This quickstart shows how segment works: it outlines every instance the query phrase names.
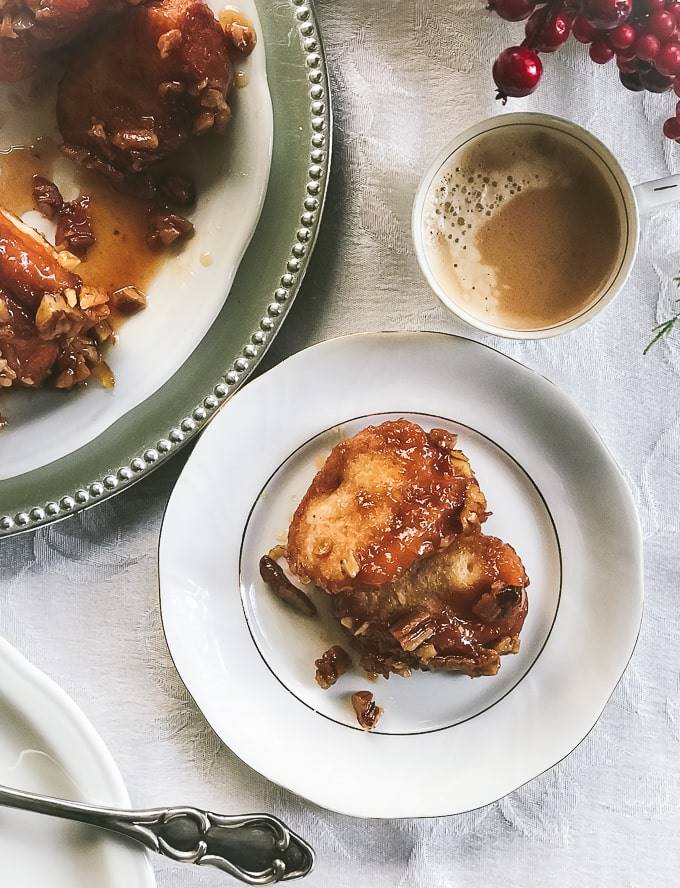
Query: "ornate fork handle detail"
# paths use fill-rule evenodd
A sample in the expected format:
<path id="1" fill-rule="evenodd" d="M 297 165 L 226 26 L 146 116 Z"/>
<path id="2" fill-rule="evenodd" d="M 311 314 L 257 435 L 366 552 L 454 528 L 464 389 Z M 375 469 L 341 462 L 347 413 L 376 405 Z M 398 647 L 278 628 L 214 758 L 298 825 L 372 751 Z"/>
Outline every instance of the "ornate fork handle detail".
<path id="1" fill-rule="evenodd" d="M 190 807 L 180 807 L 130 811 L 99 807 L 45 797 L 0 786 L 0 805 L 77 821 L 109 830 L 140 842 L 148 849 L 178 862 L 213 866 L 250 885 L 265 885 L 306 876 L 314 865 L 314 855 L 310 846 L 275 817 L 266 814 L 240 815 L 221 815 Z"/>

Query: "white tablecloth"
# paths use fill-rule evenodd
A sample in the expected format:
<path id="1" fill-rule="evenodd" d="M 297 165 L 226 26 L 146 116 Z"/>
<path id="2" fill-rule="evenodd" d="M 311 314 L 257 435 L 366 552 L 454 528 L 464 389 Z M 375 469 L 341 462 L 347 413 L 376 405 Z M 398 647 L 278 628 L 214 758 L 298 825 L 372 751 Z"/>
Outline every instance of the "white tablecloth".
<path id="1" fill-rule="evenodd" d="M 0 633 L 60 683 L 88 714 L 116 757 L 136 804 L 187 802 L 221 811 L 271 810 L 312 839 L 320 859 L 309 888 L 460 888 L 479 884 L 509 888 L 584 888 L 677 888 L 680 878 L 680 483 L 680 335 L 642 357 L 651 327 L 670 313 L 676 291 L 670 279 L 680 270 L 680 209 L 664 209 L 645 221 L 638 262 L 626 291 L 608 311 L 588 327 L 557 340 L 518 345 L 473 333 L 447 315 L 420 277 L 409 236 L 410 205 L 419 176 L 430 158 L 461 128 L 496 111 L 489 67 L 500 48 L 518 41 L 521 29 L 484 12 L 482 0 L 318 0 L 335 95 L 336 147 L 325 225 L 307 283 L 268 360 L 268 366 L 320 339 L 356 330 L 421 329 L 452 331 L 482 339 L 544 373 L 579 400 L 624 468 L 639 505 L 645 534 L 646 600 L 643 628 L 633 661 L 596 728 L 574 754 L 550 772 L 496 804 L 464 816 L 420 821 L 362 822 L 313 808 L 252 772 L 216 739 L 191 701 L 170 661 L 159 620 L 156 555 L 160 518 L 183 458 L 122 496 L 51 528 L 0 545 Z M 512 106 L 556 112 L 590 128 L 612 148 L 634 181 L 680 170 L 680 147 L 661 139 L 661 122 L 673 110 L 673 97 L 628 93 L 619 86 L 614 65 L 599 69 L 587 60 L 584 48 L 577 44 L 546 60 L 544 84 L 533 98 Z M 225 884 L 220 875 L 168 864 L 155 860 L 162 888 Z"/>

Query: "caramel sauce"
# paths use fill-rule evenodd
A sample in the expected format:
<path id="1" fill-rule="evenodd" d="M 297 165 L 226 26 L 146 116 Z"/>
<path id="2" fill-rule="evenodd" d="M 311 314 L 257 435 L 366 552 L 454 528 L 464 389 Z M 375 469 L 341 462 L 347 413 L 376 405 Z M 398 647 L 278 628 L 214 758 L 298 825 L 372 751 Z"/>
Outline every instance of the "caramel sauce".
<path id="1" fill-rule="evenodd" d="M 96 239 L 86 258 L 74 271 L 89 285 L 101 288 L 109 292 L 127 286 L 135 286 L 142 290 L 146 289 L 157 270 L 163 257 L 149 248 L 145 240 L 148 202 L 117 191 L 103 178 L 85 170 L 76 170 L 78 191 L 91 197 L 89 211 Z M 0 152 L 0 205 L 18 216 L 34 209 L 32 197 L 32 176 L 37 174 L 53 180 L 61 187 L 59 176 L 54 176 L 54 164 L 61 159 L 58 146 L 45 142 L 32 147 L 14 148 L 7 152 Z M 64 194 L 65 200 L 75 195 Z"/>
<path id="2" fill-rule="evenodd" d="M 402 419 L 367 428 L 336 446 L 315 478 L 297 510 L 291 524 L 288 541 L 288 562 L 296 575 L 309 577 L 315 584 L 331 593 L 362 585 L 377 586 L 393 581 L 419 559 L 435 552 L 455 533 L 461 529 L 461 516 L 474 481 L 461 472 L 452 452 L 455 438 L 444 431 L 426 433 L 418 425 Z"/>
<path id="3" fill-rule="evenodd" d="M 233 24 L 239 25 L 245 28 L 254 29 L 251 20 L 239 9 L 233 6 L 227 5 L 219 12 L 218 17 L 220 24 L 225 30 Z"/>

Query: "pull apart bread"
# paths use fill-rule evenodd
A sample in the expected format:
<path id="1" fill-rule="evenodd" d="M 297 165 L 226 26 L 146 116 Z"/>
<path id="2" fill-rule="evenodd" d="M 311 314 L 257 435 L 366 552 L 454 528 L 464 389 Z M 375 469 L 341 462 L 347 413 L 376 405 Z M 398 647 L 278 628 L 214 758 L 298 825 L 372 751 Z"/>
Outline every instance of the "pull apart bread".
<path id="1" fill-rule="evenodd" d="M 50 51 L 62 47 L 84 32 L 95 20 L 121 4 L 111 0 L 4 0 L 0 5 L 0 81 L 14 82 L 30 76 L 35 70 L 38 59 Z"/>
<path id="2" fill-rule="evenodd" d="M 456 436 L 442 429 L 425 430 L 402 418 L 365 429 L 334 447 L 297 509 L 288 530 L 287 559 L 290 570 L 303 582 L 311 582 L 331 596 L 333 611 L 361 654 L 361 665 L 369 674 L 409 674 L 411 669 L 457 671 L 472 676 L 496 674 L 501 655 L 519 650 L 519 635 L 526 617 L 528 576 L 514 548 L 500 540 L 482 533 L 481 526 L 488 516 L 486 501 L 465 454 L 456 448 Z"/>
<path id="3" fill-rule="evenodd" d="M 70 389 L 93 376 L 109 388 L 113 385 L 113 376 L 99 354 L 99 343 L 104 336 L 110 311 L 108 293 L 88 286 L 70 267 L 78 264 L 77 258 L 66 251 L 59 253 L 37 232 L 9 213 L 0 208 L 0 391 L 13 385 L 35 388 L 43 386 L 49 379 L 58 389 Z"/>

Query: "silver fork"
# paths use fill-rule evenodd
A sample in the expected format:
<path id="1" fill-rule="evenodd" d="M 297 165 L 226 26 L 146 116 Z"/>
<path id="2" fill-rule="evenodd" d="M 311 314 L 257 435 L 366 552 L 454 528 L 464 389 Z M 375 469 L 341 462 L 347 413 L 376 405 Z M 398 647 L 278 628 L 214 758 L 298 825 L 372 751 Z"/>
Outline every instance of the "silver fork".
<path id="1" fill-rule="evenodd" d="M 177 807 L 127 811 L 60 800 L 0 786 L 0 805 L 75 821 L 102 828 L 135 840 L 149 849 L 177 862 L 212 866 L 250 885 L 266 885 L 302 877 L 310 872 L 314 864 L 314 852 L 310 846 L 275 817 L 266 814 L 238 815 L 221 815 L 190 807 Z"/>

